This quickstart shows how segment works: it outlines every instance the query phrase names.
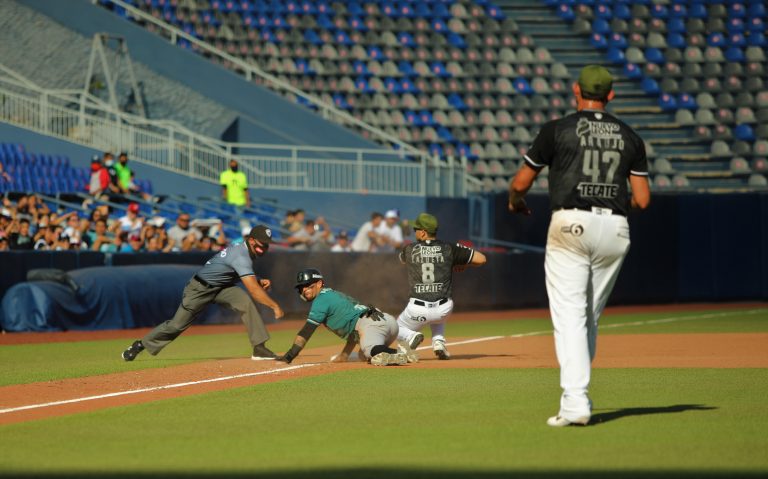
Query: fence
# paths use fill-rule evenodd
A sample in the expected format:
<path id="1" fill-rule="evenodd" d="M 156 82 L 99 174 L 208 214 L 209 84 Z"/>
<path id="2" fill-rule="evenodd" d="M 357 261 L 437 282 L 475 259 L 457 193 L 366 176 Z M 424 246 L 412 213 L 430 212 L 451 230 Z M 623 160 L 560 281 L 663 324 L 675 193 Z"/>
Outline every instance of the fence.
<path id="1" fill-rule="evenodd" d="M 104 151 L 127 151 L 135 161 L 205 181 L 216 183 L 231 159 L 238 160 L 252 187 L 320 192 L 365 193 L 410 196 L 434 196 L 465 197 L 468 183 L 478 181 L 466 174 L 466 159 L 443 161 L 437 158 L 414 157 L 401 150 L 337 148 L 258 144 L 229 143 L 197 134 L 173 122 L 150 120 L 122 112 L 83 90 L 46 90 L 0 64 L 0 120 L 30 130 Z"/>

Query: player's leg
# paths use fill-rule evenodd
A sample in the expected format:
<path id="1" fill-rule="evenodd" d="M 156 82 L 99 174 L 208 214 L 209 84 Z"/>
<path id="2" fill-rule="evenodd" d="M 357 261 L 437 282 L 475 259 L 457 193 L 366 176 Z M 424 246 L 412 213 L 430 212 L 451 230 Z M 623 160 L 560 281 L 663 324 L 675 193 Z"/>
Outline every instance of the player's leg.
<path id="1" fill-rule="evenodd" d="M 587 286 L 589 281 L 590 267 L 589 253 L 585 245 L 584 236 L 593 234 L 589 223 L 591 214 L 573 211 L 561 211 L 554 214 L 549 229 L 545 260 L 546 285 L 548 294 L 553 325 L 557 358 L 561 368 L 560 381 L 563 392 L 560 403 L 559 416 L 571 422 L 584 422 L 591 416 L 591 404 L 587 394 L 591 371 L 587 326 Z"/>
<path id="2" fill-rule="evenodd" d="M 375 320 L 369 317 L 363 317 L 358 321 L 357 330 L 360 336 L 360 350 L 370 359 L 370 363 L 377 366 L 396 365 L 406 364 L 408 362 L 406 354 L 397 352 L 397 350 L 390 347 L 398 336 L 398 324 L 394 317 L 386 313 L 381 313 L 381 319 Z"/>
<path id="3" fill-rule="evenodd" d="M 616 216 L 602 217 L 603 230 L 596 248 L 595 257 L 592 262 L 592 272 L 588 292 L 589 303 L 588 312 L 588 333 L 590 357 L 593 361 L 596 353 L 596 344 L 599 319 L 606 305 L 613 288 L 630 245 L 628 224 L 624 217 Z"/>
<path id="4" fill-rule="evenodd" d="M 424 327 L 428 312 L 426 307 L 414 304 L 411 299 L 408 304 L 398 317 L 397 322 L 399 328 L 397 340 L 404 346 L 410 349 L 415 349 L 423 341 L 424 337 L 420 331 Z"/>
<path id="5" fill-rule="evenodd" d="M 187 329 L 189 328 L 197 316 L 214 298 L 218 290 L 214 288 L 207 287 L 192 279 L 187 284 L 183 292 L 182 301 L 173 318 L 158 325 L 141 339 L 142 346 L 151 354 L 155 355 Z"/>
<path id="6" fill-rule="evenodd" d="M 452 312 L 453 306 L 453 302 L 450 298 L 447 302 L 431 310 L 433 310 L 428 317 L 428 323 L 430 327 L 432 336 L 432 345 L 433 351 L 436 357 L 441 360 L 445 360 L 450 359 L 450 354 L 447 349 L 445 335 L 445 326 L 448 318 Z"/>
<path id="7" fill-rule="evenodd" d="M 246 327 L 251 344 L 253 348 L 252 359 L 256 360 L 267 359 L 273 359 L 276 355 L 267 348 L 264 344 L 270 337 L 262 318 L 254 302 L 248 293 L 240 287 L 234 286 L 221 290 L 214 300 L 215 303 L 229 308 L 239 313 Z"/>

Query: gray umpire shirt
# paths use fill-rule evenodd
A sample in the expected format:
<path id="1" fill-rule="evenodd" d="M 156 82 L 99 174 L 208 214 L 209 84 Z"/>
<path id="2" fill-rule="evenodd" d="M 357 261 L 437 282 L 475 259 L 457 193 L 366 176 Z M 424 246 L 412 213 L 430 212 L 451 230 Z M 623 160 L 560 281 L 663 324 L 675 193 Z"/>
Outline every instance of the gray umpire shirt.
<path id="1" fill-rule="evenodd" d="M 218 253 L 206 262 L 204 266 L 195 275 L 212 286 L 217 287 L 227 287 L 236 285 L 241 278 L 247 276 L 255 276 L 253 265 L 253 261 L 248 250 L 246 243 L 231 244 L 226 248 Z"/>

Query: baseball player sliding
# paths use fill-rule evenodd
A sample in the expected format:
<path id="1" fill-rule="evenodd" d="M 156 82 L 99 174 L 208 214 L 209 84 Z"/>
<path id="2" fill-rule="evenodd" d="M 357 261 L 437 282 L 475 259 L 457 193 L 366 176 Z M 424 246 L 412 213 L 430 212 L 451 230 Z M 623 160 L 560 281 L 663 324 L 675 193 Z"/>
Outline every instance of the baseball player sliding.
<path id="1" fill-rule="evenodd" d="M 361 352 L 371 365 L 382 366 L 407 364 L 407 356 L 388 346 L 397 339 L 398 327 L 394 317 L 371 306 L 367 306 L 348 296 L 325 286 L 324 277 L 318 269 L 304 269 L 298 273 L 295 288 L 302 299 L 312 303 L 306 323 L 298 333 L 290 350 L 275 360 L 291 363 L 302 350 L 319 325 L 323 324 L 331 331 L 346 341 L 343 350 L 331 360 L 335 362 L 346 362 L 353 349 L 359 344 Z"/>
<path id="2" fill-rule="evenodd" d="M 556 427 L 588 423 L 591 417 L 592 404 L 588 394 L 592 361 L 595 355 L 598 321 L 609 297 L 630 244 L 627 214 L 631 207 L 645 209 L 650 201 L 647 160 L 643 141 L 630 127 L 605 111 L 605 106 L 614 96 L 611 74 L 601 66 L 591 65 L 584 68 L 573 88 L 577 101 L 577 112 L 544 125 L 525 156 L 525 162 L 511 182 L 509 192 L 509 211 L 530 214 L 524 198 L 537 175 L 545 166 L 549 166 L 549 189 L 552 213 L 548 234 L 545 258 L 546 283 L 554 332 L 556 351 L 561 370 L 560 382 L 563 390 L 558 414 L 548 419 L 547 424 Z"/>
<path id="3" fill-rule="evenodd" d="M 406 352 L 409 361 L 414 362 L 418 360 L 415 350 L 424 339 L 421 329 L 428 324 L 432 333 L 432 349 L 439 360 L 446 360 L 451 357 L 446 347 L 444 332 L 446 320 L 453 310 L 453 301 L 451 297 L 452 277 L 453 270 L 462 270 L 468 266 L 480 266 L 486 263 L 486 256 L 473 249 L 457 244 L 450 244 L 437 239 L 438 221 L 436 217 L 423 212 L 412 224 L 417 242 L 405 246 L 400 253 L 400 261 L 407 266 L 410 291 L 410 298 L 408 304 L 398 318 L 400 347 Z"/>

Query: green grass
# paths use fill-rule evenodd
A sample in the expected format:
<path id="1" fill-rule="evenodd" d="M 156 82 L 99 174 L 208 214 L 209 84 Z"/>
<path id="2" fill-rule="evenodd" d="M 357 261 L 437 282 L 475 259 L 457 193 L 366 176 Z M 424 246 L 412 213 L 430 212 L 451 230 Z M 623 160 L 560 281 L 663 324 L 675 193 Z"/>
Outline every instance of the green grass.
<path id="1" fill-rule="evenodd" d="M 249 357 L 251 353 L 251 347 L 244 329 L 242 333 L 202 335 L 182 335 L 169 345 L 158 355 L 153 357 L 144 351 L 134 362 L 124 362 L 119 355 L 132 341 L 127 339 L 60 343 L 0 346 L 0 364 L 4 365 L 0 370 L 0 386 L 62 379 L 172 366 L 210 360 Z M 278 331 L 272 333 L 268 345 L 278 352 L 288 350 L 297 331 Z M 338 344 L 340 350 L 344 343 L 339 338 L 324 330 L 319 330 L 311 339 L 310 348 Z"/>
<path id="2" fill-rule="evenodd" d="M 0 386 L 164 367 L 216 359 L 244 357 L 251 353 L 247 337 L 244 333 L 201 335 L 183 335 L 173 342 L 158 356 L 152 357 L 144 353 L 131 363 L 126 363 L 120 359 L 120 353 L 130 344 L 130 340 L 113 340 L 42 344 L 0 346 L 0 374 Z M 602 318 L 600 334 L 696 333 L 747 332 L 768 332 L 768 309 L 750 314 L 736 310 L 721 310 L 681 313 L 607 315 Z M 552 326 L 548 319 L 531 319 L 467 321 L 449 323 L 446 329 L 448 337 L 477 337 L 533 333 L 551 334 Z M 280 352 L 288 349 L 297 331 L 278 331 L 273 333 L 269 345 L 274 350 Z M 338 345 L 340 349 L 344 342 L 321 327 L 312 338 L 308 347 Z M 638 325 L 630 323 L 654 321 L 667 318 L 679 318 L 675 321 Z M 429 327 L 423 330 L 429 338 Z"/>
<path id="3" fill-rule="evenodd" d="M 543 423 L 557 408 L 559 394 L 557 369 L 424 370 L 403 368 L 357 370 L 287 381 L 0 427 L 0 474 L 111 472 L 163 472 L 212 474 L 274 472 L 282 476 L 317 477 L 318 471 L 325 471 L 325 477 L 358 477 L 342 473 L 354 469 L 364 469 L 359 477 L 403 477 L 421 472 L 430 477 L 478 477 L 515 472 L 539 474 L 578 472 L 609 475 L 660 471 L 699 474 L 723 472 L 764 474 L 768 472 L 768 419 L 764 399 L 768 393 L 768 369 L 608 369 L 595 371 L 592 389 L 596 425 L 582 428 L 553 429 Z"/>
<path id="4" fill-rule="evenodd" d="M 448 479 L 462 477 L 501 478 L 515 473 L 537 477 L 566 476 L 610 477 L 768 475 L 768 417 L 763 398 L 768 396 L 768 369 L 596 369 L 592 377 L 593 425 L 583 428 L 552 429 L 543 422 L 558 410 L 558 369 L 462 369 L 368 368 L 17 424 L 0 426 L 0 476 L 92 476 L 123 477 L 190 474 L 202 477 L 267 475 L 282 478 L 380 478 L 421 477 Z M 6 385 L 162 367 L 248 355 L 250 346 L 244 333 L 182 336 L 155 358 L 143 353 L 134 363 L 124 363 L 118 356 L 130 341 L 118 340 L 4 346 L 0 348 L 0 385 Z M 754 312 L 727 310 L 677 313 L 605 315 L 600 334 L 768 332 L 768 308 Z M 447 327 L 448 338 L 525 334 L 551 334 L 549 319 L 453 322 Z M 268 344 L 280 352 L 289 346 L 296 331 L 278 331 Z M 319 329 L 309 347 L 341 345 L 339 338 Z"/>

